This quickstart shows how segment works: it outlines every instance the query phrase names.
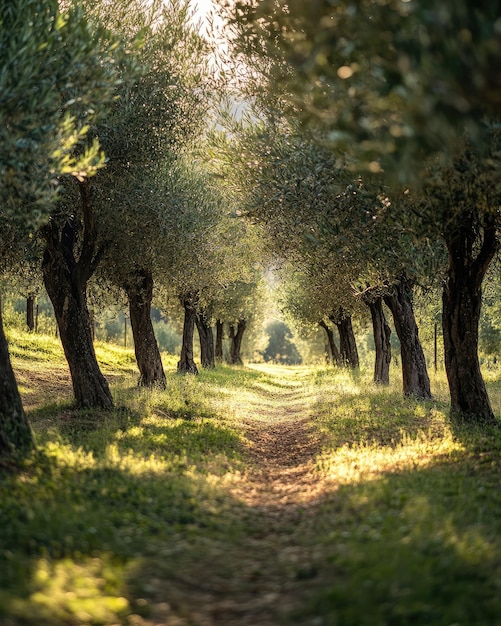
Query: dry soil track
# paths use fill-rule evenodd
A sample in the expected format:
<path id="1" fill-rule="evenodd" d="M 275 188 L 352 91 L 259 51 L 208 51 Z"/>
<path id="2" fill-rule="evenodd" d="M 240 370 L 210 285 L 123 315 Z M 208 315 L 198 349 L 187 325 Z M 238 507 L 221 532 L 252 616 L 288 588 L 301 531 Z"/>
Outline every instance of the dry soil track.
<path id="1" fill-rule="evenodd" d="M 172 603 L 156 604 L 156 613 L 147 625 L 164 626 L 277 626 L 304 601 L 319 574 L 316 563 L 321 562 L 321 555 L 315 554 L 314 533 L 314 510 L 326 487 L 315 468 L 315 457 L 320 445 L 319 436 L 311 426 L 310 409 L 311 397 L 302 382 L 297 380 L 276 390 L 257 389 L 252 401 L 245 400 L 240 409 L 247 440 L 246 454 L 248 470 L 229 480 L 228 487 L 234 499 L 243 504 L 246 532 L 237 543 L 225 544 L 213 539 L 204 543 L 200 552 L 206 553 L 197 567 L 193 560 L 198 551 L 196 545 L 188 548 L 190 555 L 176 553 L 179 564 L 178 572 L 163 591 Z M 311 620 L 307 622 L 298 621 L 293 623 L 314 626 L 322 622 Z"/>

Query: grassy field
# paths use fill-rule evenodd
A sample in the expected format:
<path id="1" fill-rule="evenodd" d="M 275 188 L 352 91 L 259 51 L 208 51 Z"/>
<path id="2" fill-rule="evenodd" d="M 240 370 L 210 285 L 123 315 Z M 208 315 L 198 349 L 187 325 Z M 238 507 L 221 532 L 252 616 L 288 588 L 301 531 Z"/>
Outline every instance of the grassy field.
<path id="1" fill-rule="evenodd" d="M 133 352 L 103 344 L 96 348 L 117 404 L 114 412 L 78 411 L 72 407 L 71 384 L 58 341 L 52 338 L 13 332 L 10 341 L 13 364 L 39 449 L 17 475 L 0 474 L 0 626 L 126 625 L 131 626 L 277 626 L 281 624 L 319 626 L 501 626 L 501 434 L 495 430 L 464 430 L 451 427 L 447 417 L 447 389 L 443 372 L 432 374 L 433 403 L 402 399 L 398 371 L 392 372 L 392 385 L 386 390 L 371 385 L 371 371 L 351 372 L 326 368 L 255 366 L 234 369 L 224 366 L 196 377 L 175 374 L 175 358 L 166 356 L 167 391 L 139 390 Z M 501 418 L 501 370 L 491 369 L 484 372 L 496 415 Z"/>

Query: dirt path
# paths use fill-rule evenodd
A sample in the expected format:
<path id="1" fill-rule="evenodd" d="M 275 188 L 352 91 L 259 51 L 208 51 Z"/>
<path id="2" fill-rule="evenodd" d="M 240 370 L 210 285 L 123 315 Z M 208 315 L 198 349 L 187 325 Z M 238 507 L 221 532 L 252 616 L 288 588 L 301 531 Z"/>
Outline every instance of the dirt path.
<path id="1" fill-rule="evenodd" d="M 289 387 L 272 392 L 266 389 L 256 392 L 253 402 L 246 399 L 242 421 L 248 442 L 248 471 L 230 481 L 230 491 L 235 500 L 243 504 L 245 532 L 238 542 L 223 543 L 218 539 L 192 546 L 191 554 L 178 554 L 179 570 L 169 589 L 170 605 L 157 605 L 158 611 L 152 624 L 158 626 L 277 626 L 283 622 L 283 618 L 303 603 L 318 575 L 314 543 L 304 539 L 312 536 L 313 511 L 325 487 L 315 471 L 315 457 L 321 442 L 310 423 L 310 397 L 301 382 L 291 382 Z M 313 625 L 320 622 L 297 622 L 296 624 Z M 198 565 L 192 558 L 199 559 Z"/>
<path id="2" fill-rule="evenodd" d="M 236 396 L 232 402 L 236 420 L 242 427 L 246 442 L 244 453 L 246 470 L 241 473 L 231 472 L 222 479 L 230 503 L 229 518 L 236 532 L 226 534 L 227 522 L 220 526 L 218 517 L 214 528 L 189 530 L 181 527 L 179 534 L 153 541 L 153 554 L 146 548 L 140 571 L 150 609 L 148 616 L 132 615 L 127 618 L 127 626 L 276 626 L 290 622 L 289 615 L 308 602 L 321 577 L 322 554 L 316 554 L 315 536 L 316 508 L 330 486 L 324 483 L 315 468 L 315 461 L 321 442 L 311 422 L 311 412 L 314 398 L 306 381 L 289 370 L 277 374 L 276 379 L 267 372 L 267 382 L 257 382 L 244 398 Z M 35 409 L 47 403 L 49 396 L 71 398 L 71 386 L 67 369 L 62 368 L 56 372 L 25 372 L 19 366 L 17 375 L 28 391 L 36 381 L 36 394 L 24 393 L 23 401 L 28 408 Z M 317 626 L 323 622 L 294 619 L 295 626 Z"/>
<path id="3" fill-rule="evenodd" d="M 305 401 L 303 389 L 282 392 L 277 399 L 272 414 L 265 414 L 257 418 L 245 418 L 244 423 L 249 443 L 248 455 L 250 460 L 250 469 L 245 478 L 244 490 L 236 490 L 237 495 L 247 504 L 265 511 L 271 508 L 282 507 L 284 513 L 293 513 L 294 509 L 313 501 L 322 489 L 314 469 L 314 460 L 320 444 L 319 435 L 312 429 L 308 403 Z"/>

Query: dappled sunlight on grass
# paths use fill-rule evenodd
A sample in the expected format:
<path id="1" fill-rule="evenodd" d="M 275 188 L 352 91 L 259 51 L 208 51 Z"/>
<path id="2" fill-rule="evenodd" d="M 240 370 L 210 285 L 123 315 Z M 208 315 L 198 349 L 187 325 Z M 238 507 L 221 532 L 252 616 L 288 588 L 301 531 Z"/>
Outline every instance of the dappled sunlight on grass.
<path id="1" fill-rule="evenodd" d="M 318 460 L 319 469 L 328 479 L 339 484 L 357 483 L 361 481 L 371 480 L 380 475 L 389 472 L 407 469 L 416 470 L 434 463 L 445 458 L 453 459 L 455 454 L 464 451 L 464 446 L 454 439 L 451 433 L 438 438 L 429 432 L 420 431 L 411 437 L 401 430 L 399 441 L 385 446 L 374 443 L 346 443 L 340 447 L 321 454 Z"/>
<path id="2" fill-rule="evenodd" d="M 47 362 L 60 365 L 64 362 L 63 349 L 60 341 L 57 337 L 50 335 L 46 335 L 21 331 L 15 327 L 10 327 L 5 331 L 9 342 L 9 351 L 12 358 L 16 358 L 30 359 L 30 361 Z"/>
<path id="3" fill-rule="evenodd" d="M 318 460 L 318 468 L 329 480 L 345 484 L 371 480 L 384 473 L 408 469 L 416 470 L 447 458 L 453 461 L 456 455 L 464 451 L 464 445 L 459 442 L 452 431 L 445 413 L 445 406 L 434 402 L 420 402 L 412 398 L 403 398 L 401 392 L 382 388 L 373 384 L 366 385 L 363 392 L 354 384 L 348 384 L 351 376 L 344 374 L 335 376 L 338 385 L 331 385 L 329 378 L 317 378 L 317 402 L 314 408 L 315 423 L 323 435 L 323 450 Z"/>
<path id="4" fill-rule="evenodd" d="M 26 598 L 10 597 L 6 600 L 5 605 L 11 617 L 41 624 L 47 623 L 110 624 L 120 622 L 126 613 L 130 612 L 129 599 L 119 594 L 124 590 L 127 577 L 127 568 L 131 569 L 132 561 L 126 568 L 115 563 L 111 564 L 111 558 L 104 555 L 98 557 L 86 558 L 77 563 L 70 559 L 63 559 L 55 562 L 46 558 L 40 558 L 34 562 L 29 594 Z"/>
<path id="5" fill-rule="evenodd" d="M 116 409 L 108 412 L 74 409 L 68 399 L 62 357 L 55 338 L 30 352 L 30 338 L 22 338 L 14 360 L 19 369 L 24 398 L 30 398 L 29 415 L 40 448 L 15 475 L 0 474 L 0 623 L 10 626 L 165 625 L 206 624 L 210 626 L 298 624 L 357 626 L 497 626 L 501 612 L 501 434 L 496 430 L 451 427 L 448 417 L 447 386 L 443 372 L 431 373 L 434 401 L 424 402 L 402 397 L 400 373 L 393 369 L 390 387 L 374 386 L 371 371 L 320 367 L 255 365 L 233 368 L 223 365 L 195 376 L 179 376 L 175 370 L 176 358 L 163 355 L 167 378 L 165 390 L 139 388 L 130 351 L 103 346 L 99 357 L 109 372 L 117 371 L 111 380 Z M 491 370 L 487 382 L 495 407 L 501 395 L 499 376 Z"/>

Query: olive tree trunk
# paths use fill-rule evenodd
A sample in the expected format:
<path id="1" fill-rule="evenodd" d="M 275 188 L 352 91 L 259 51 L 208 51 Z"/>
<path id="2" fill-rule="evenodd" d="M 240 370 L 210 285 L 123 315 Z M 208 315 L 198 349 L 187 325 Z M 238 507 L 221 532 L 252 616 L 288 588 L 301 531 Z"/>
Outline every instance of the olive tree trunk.
<path id="1" fill-rule="evenodd" d="M 319 323 L 319 326 L 324 329 L 326 334 L 328 343 L 329 351 L 329 356 L 332 364 L 341 365 L 342 361 L 340 352 L 335 342 L 333 329 L 328 326 L 322 319 Z"/>
<path id="2" fill-rule="evenodd" d="M 403 396 L 414 396 L 419 399 L 431 399 L 430 383 L 424 354 L 419 337 L 417 325 L 412 304 L 412 284 L 404 275 L 392 291 L 392 292 L 384 296 L 384 301 L 391 311 L 401 348 L 402 373 L 403 381 Z"/>
<path id="3" fill-rule="evenodd" d="M 29 331 L 32 332 L 35 330 L 35 305 L 36 297 L 32 294 L 28 294 L 26 301 L 26 324 Z"/>
<path id="4" fill-rule="evenodd" d="M 465 223 L 459 232 L 455 231 L 455 236 L 446 237 L 448 252 L 448 269 L 446 282 L 443 291 L 443 326 L 445 367 L 449 385 L 451 404 L 451 417 L 457 421 L 463 422 L 492 424 L 497 423 L 489 400 L 478 357 L 478 329 L 481 310 L 482 284 L 486 272 L 499 246 L 494 223 L 488 222 L 484 228 L 482 246 L 475 257 L 473 253 L 473 243 L 476 237 L 472 226 Z"/>
<path id="5" fill-rule="evenodd" d="M 371 315 L 373 330 L 375 350 L 374 383 L 384 385 L 389 385 L 389 372 L 391 360 L 391 330 L 384 313 L 383 306 L 383 301 L 381 297 L 373 298 L 363 299 L 370 311 Z"/>
<path id="6" fill-rule="evenodd" d="M 230 325 L 229 330 L 229 334 L 231 342 L 230 351 L 230 363 L 233 365 L 242 365 L 243 361 L 241 357 L 241 349 L 242 341 L 245 330 L 247 326 L 247 321 L 244 319 L 239 319 L 236 327 L 232 324 Z"/>
<path id="7" fill-rule="evenodd" d="M 196 325 L 199 336 L 201 355 L 201 364 L 204 369 L 211 369 L 215 368 L 215 360 L 214 337 L 213 330 L 208 321 L 205 313 L 197 313 L 195 320 Z"/>
<path id="8" fill-rule="evenodd" d="M 96 231 L 91 203 L 89 182 L 79 183 L 83 218 L 82 223 L 74 216 L 67 219 L 60 227 L 55 221 L 51 221 L 42 231 L 46 242 L 42 265 L 44 283 L 54 309 L 61 341 L 70 371 L 75 399 L 77 407 L 108 409 L 113 408 L 113 400 L 106 380 L 102 374 L 98 365 L 93 344 L 90 318 L 87 303 L 87 283 L 97 266 L 103 251 L 96 251 Z M 81 229 L 84 233 L 79 237 Z"/>
<path id="9" fill-rule="evenodd" d="M 184 319 L 182 341 L 182 345 L 180 359 L 177 365 L 178 372 L 185 373 L 198 374 L 198 369 L 194 361 L 193 347 L 195 326 L 197 313 L 196 312 L 196 305 L 192 296 L 188 295 L 180 298 L 184 311 Z"/>
<path id="10" fill-rule="evenodd" d="M 352 321 L 351 316 L 345 316 L 339 319 L 332 318 L 330 320 L 334 322 L 338 329 L 340 340 L 340 357 L 341 363 L 353 369 L 358 368 L 359 366 L 359 357 L 352 325 Z"/>
<path id="11" fill-rule="evenodd" d="M 12 369 L 6 338 L 4 333 L 1 309 L 0 306 L 0 465 L 6 461 L 27 453 L 33 446 L 33 439 L 31 430 L 23 409 L 14 373 Z"/>
<path id="12" fill-rule="evenodd" d="M 153 278 L 151 272 L 142 268 L 138 268 L 123 285 L 128 297 L 131 328 L 133 333 L 135 354 L 140 376 L 138 385 L 148 387 L 157 386 L 163 388 L 167 385 L 160 353 L 155 335 L 151 318 L 151 307 L 153 296 Z"/>
<path id="13" fill-rule="evenodd" d="M 216 329 L 215 352 L 215 361 L 219 363 L 223 361 L 223 350 L 224 328 L 224 323 L 220 320 L 216 320 Z"/>

